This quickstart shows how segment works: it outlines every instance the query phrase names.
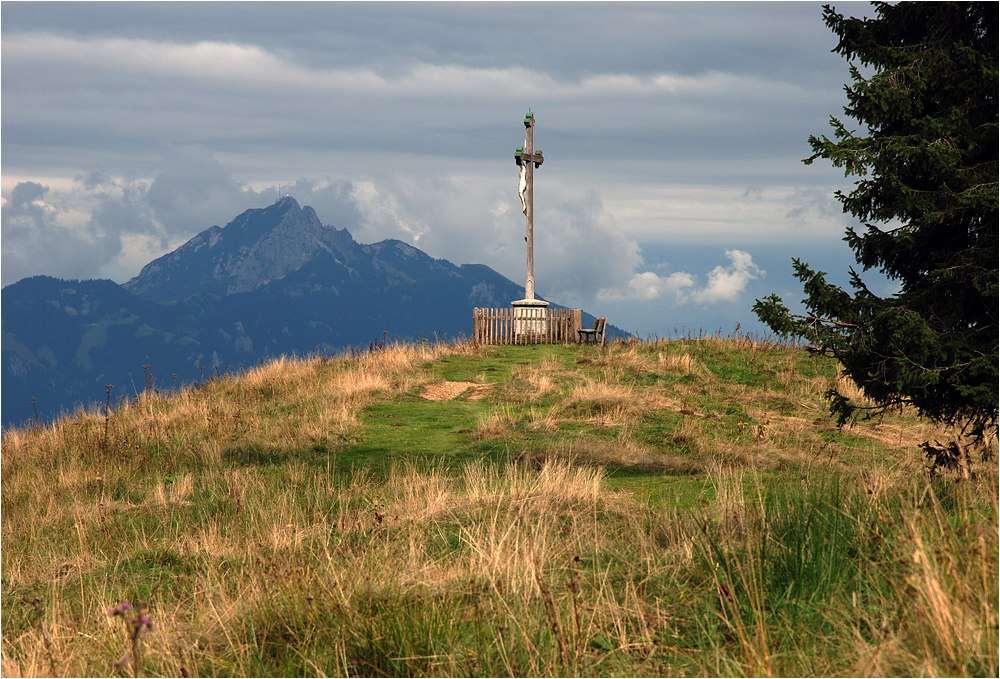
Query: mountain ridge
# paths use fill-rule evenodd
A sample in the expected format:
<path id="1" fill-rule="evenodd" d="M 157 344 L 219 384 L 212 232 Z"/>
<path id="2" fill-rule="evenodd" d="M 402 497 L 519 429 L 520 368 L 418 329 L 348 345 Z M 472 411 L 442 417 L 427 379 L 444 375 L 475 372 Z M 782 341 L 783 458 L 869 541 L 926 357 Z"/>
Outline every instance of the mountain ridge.
<path id="1" fill-rule="evenodd" d="M 198 292 L 216 292 L 225 295 L 249 291 L 283 277 L 306 263 L 321 250 L 333 254 L 338 263 L 346 265 L 336 254 L 349 261 L 354 258 L 347 250 L 358 245 L 347 231 L 323 225 L 311 207 L 300 208 L 294 198 L 285 197 L 267 208 L 246 210 L 224 227 L 213 226 L 201 232 L 179 247 L 145 265 L 137 276 L 122 285 L 138 296 L 159 301 L 166 301 Z M 188 272 L 194 269 L 201 274 L 178 282 L 172 275 L 179 267 Z"/>
<path id="2" fill-rule="evenodd" d="M 373 244 L 359 244 L 346 229 L 323 225 L 313 209 L 287 197 L 267 207 L 246 210 L 223 227 L 210 226 L 179 247 L 145 265 L 138 275 L 121 285 L 109 280 L 70 281 L 44 276 L 30 277 L 2 288 L 2 425 L 48 419 L 79 405 L 105 401 L 107 385 L 114 385 L 114 399 L 137 394 L 147 383 L 167 388 L 192 383 L 218 372 L 237 370 L 277 356 L 334 353 L 388 336 L 394 339 L 457 338 L 471 333 L 473 307 L 504 306 L 523 296 L 523 288 L 482 263 L 457 265 L 430 255 L 404 242 L 390 239 Z M 609 325 L 609 336 L 625 335 Z"/>

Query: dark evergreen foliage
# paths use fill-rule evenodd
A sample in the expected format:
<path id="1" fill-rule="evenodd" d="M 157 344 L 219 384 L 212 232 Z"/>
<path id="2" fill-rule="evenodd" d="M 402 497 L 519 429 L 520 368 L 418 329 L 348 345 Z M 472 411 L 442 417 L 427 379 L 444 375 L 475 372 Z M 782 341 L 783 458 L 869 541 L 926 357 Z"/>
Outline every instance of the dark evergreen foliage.
<path id="1" fill-rule="evenodd" d="M 833 138 L 810 136 L 813 153 L 806 165 L 821 157 L 858 179 L 850 193 L 836 193 L 845 211 L 863 222 L 863 230 L 849 229 L 845 238 L 864 270 L 876 269 L 899 282 L 900 292 L 885 299 L 874 295 L 851 268 L 851 292 L 836 287 L 802 261 L 793 260 L 795 274 L 804 285 L 808 315 L 792 315 L 775 294 L 757 302 L 753 310 L 776 332 L 808 338 L 816 350 L 837 356 L 847 373 L 877 405 L 865 410 L 833 391 L 830 406 L 842 425 L 861 411 L 878 412 L 902 403 L 913 404 L 924 417 L 959 426 L 977 441 L 997 426 L 998 407 L 998 3 L 874 3 L 875 19 L 845 18 L 826 5 L 823 18 L 840 40 L 835 50 L 851 64 L 845 113 L 867 128 L 861 133 L 832 116 Z"/>

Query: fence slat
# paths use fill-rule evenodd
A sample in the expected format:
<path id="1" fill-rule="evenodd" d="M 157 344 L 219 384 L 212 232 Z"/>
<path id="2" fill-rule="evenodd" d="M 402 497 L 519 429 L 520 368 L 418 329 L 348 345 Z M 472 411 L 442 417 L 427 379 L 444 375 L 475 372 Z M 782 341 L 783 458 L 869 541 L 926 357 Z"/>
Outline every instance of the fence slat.
<path id="1" fill-rule="evenodd" d="M 501 345 L 511 344 L 518 345 L 522 344 L 561 343 L 577 342 L 582 316 L 582 309 L 543 309 L 531 310 L 531 314 L 519 319 L 514 308 L 474 308 L 473 313 L 473 336 L 475 341 L 482 344 Z M 519 321 L 523 332 L 518 333 Z"/>

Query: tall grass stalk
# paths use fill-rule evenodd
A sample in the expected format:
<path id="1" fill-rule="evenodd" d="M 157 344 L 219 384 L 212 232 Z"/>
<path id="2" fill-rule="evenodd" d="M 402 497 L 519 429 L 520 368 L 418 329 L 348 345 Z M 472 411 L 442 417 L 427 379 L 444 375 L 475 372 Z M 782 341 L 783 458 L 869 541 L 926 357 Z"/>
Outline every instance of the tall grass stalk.
<path id="1" fill-rule="evenodd" d="M 148 392 L 113 409 L 78 413 L 50 425 L 2 433 L 2 674 L 6 676 L 203 675 L 635 676 L 706 675 L 997 676 L 998 560 L 996 460 L 974 460 L 963 475 L 929 477 L 912 442 L 931 428 L 906 412 L 839 431 L 823 419 L 822 392 L 837 380 L 836 367 L 773 344 L 708 337 L 575 348 L 386 345 L 336 358 L 286 359 L 167 396 Z M 461 380 L 460 367 L 497 383 L 484 401 L 429 402 L 418 394 L 444 370 Z M 108 607 L 142 601 L 154 626 L 127 640 Z M 427 458 L 404 454 L 418 435 L 435 442 Z"/>

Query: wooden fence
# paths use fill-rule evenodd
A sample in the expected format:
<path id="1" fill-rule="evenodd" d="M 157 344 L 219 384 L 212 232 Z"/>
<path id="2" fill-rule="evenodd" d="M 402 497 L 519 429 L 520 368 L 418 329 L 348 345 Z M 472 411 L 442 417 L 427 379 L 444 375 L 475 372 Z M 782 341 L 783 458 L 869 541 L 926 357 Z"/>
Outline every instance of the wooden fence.
<path id="1" fill-rule="evenodd" d="M 578 331 L 581 327 L 581 309 L 524 308 L 474 308 L 473 341 L 482 344 L 548 344 L 578 342 Z"/>

